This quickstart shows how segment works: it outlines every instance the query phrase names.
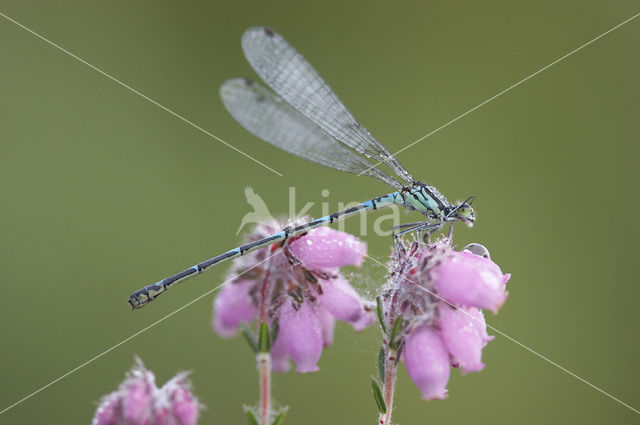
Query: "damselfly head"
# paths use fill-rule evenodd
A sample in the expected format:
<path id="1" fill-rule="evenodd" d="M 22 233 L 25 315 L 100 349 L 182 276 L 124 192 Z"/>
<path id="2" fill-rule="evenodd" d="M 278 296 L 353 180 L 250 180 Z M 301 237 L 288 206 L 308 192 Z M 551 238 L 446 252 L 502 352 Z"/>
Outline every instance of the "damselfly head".
<path id="1" fill-rule="evenodd" d="M 475 219 L 475 213 L 471 205 L 474 198 L 475 197 L 471 197 L 466 200 L 455 207 L 451 213 L 456 220 L 462 221 L 470 227 L 474 225 Z"/>

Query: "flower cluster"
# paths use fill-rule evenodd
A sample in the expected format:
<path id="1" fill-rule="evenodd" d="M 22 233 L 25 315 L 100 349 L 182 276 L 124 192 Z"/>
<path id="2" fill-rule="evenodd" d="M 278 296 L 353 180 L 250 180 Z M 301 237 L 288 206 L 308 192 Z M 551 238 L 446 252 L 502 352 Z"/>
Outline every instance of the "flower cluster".
<path id="1" fill-rule="evenodd" d="M 493 337 L 488 337 L 482 308 L 496 312 L 508 297 L 505 288 L 510 275 L 502 273 L 499 267 L 490 260 L 488 252 L 482 245 L 474 244 L 461 252 L 453 250 L 448 238 L 429 245 L 413 242 L 408 249 L 399 243 L 396 254 L 398 262 L 381 298 L 381 319 L 391 327 L 395 323 L 401 323 L 401 329 L 392 337 L 398 341 L 389 341 L 401 354 L 410 377 L 422 392 L 424 399 L 438 399 L 446 397 L 450 366 L 462 368 L 463 373 L 479 371 L 485 366 L 481 361 L 482 350 Z"/>
<path id="2" fill-rule="evenodd" d="M 126 378 L 121 384 L 117 390 L 105 396 L 101 400 L 93 418 L 92 425 L 196 425 L 200 407 L 198 401 L 190 391 L 190 384 L 186 379 L 187 373 L 179 374 L 166 383 L 161 389 L 156 387 L 154 374 L 146 369 L 139 359 L 136 364 L 128 373 Z"/>
<path id="3" fill-rule="evenodd" d="M 223 287 L 214 302 L 213 328 L 220 336 L 231 337 L 235 335 L 240 325 L 256 319 L 261 323 L 267 323 L 276 337 L 271 348 L 272 370 L 282 372 L 289 370 L 289 360 L 293 360 L 299 373 L 318 371 L 317 363 L 323 348 L 332 344 L 336 319 L 350 323 L 358 331 L 376 321 L 371 306 L 362 298 L 339 271 L 340 267 L 349 265 L 360 266 L 366 253 L 366 244 L 349 234 L 326 227 L 320 227 L 300 236 L 291 238 L 284 243 L 273 244 L 271 248 L 250 252 L 236 261 L 230 272 L 231 276 L 239 276 Z M 277 223 L 259 224 L 247 242 L 254 241 L 281 230 Z"/>

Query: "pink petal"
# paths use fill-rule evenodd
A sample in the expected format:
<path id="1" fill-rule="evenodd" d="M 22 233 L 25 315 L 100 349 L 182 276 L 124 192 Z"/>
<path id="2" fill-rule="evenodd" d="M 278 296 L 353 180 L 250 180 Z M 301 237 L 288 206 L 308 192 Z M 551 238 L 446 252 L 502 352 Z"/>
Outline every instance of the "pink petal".
<path id="1" fill-rule="evenodd" d="M 199 404 L 197 400 L 189 390 L 183 379 L 180 378 L 175 381 L 169 381 L 176 383 L 173 385 L 167 385 L 173 415 L 178 420 L 180 425 L 196 425 L 199 414 Z"/>
<path id="2" fill-rule="evenodd" d="M 152 425 L 182 425 L 178 421 L 173 415 L 171 411 L 170 406 L 164 405 L 156 409 L 155 416 L 155 420 Z"/>
<path id="3" fill-rule="evenodd" d="M 95 413 L 92 421 L 92 425 L 119 425 L 120 421 L 119 421 L 121 413 L 121 400 L 119 392 L 113 392 L 102 399 Z"/>
<path id="4" fill-rule="evenodd" d="M 363 310 L 363 313 L 357 321 L 351 322 L 352 327 L 353 325 L 354 330 L 358 332 L 375 323 L 377 319 L 374 313 L 370 311 Z"/>
<path id="5" fill-rule="evenodd" d="M 276 372 L 285 372 L 289 371 L 290 367 L 289 357 L 286 351 L 286 346 L 285 339 L 278 336 L 270 350 L 271 360 L 271 369 Z"/>
<path id="6" fill-rule="evenodd" d="M 214 315 L 212 324 L 215 331 L 222 337 L 234 337 L 238 328 L 242 322 L 250 322 L 256 316 L 257 310 L 249 294 L 253 283 L 252 281 L 241 281 L 224 285 L 217 296 L 214 301 Z"/>
<path id="7" fill-rule="evenodd" d="M 438 332 L 431 327 L 426 325 L 413 329 L 406 339 L 403 354 L 406 368 L 409 375 L 412 380 L 423 393 L 423 399 L 429 400 L 446 398 L 446 387 L 449 377 L 449 354 Z"/>
<path id="8" fill-rule="evenodd" d="M 482 312 L 478 308 L 466 307 L 455 309 L 442 303 L 439 308 L 440 315 L 438 325 L 441 331 L 442 338 L 449 352 L 454 359 L 454 363 L 462 368 L 463 372 L 473 372 L 482 370 L 485 366 L 481 361 L 482 350 L 488 341 L 492 339 L 487 335 L 486 326 Z"/>
<path id="9" fill-rule="evenodd" d="M 354 236 L 344 232 L 338 231 L 328 227 L 320 227 L 310 231 L 304 236 L 290 243 L 289 248 L 292 254 L 296 257 L 308 268 L 312 269 L 335 268 L 350 265 L 360 266 L 363 262 L 366 251 L 366 243 L 362 242 Z"/>
<path id="10" fill-rule="evenodd" d="M 322 306 L 318 306 L 316 309 L 316 313 L 320 322 L 322 330 L 323 342 L 323 346 L 325 347 L 332 346 L 334 338 L 335 320 L 334 316 Z"/>
<path id="11" fill-rule="evenodd" d="M 357 322 L 364 312 L 364 308 L 362 300 L 357 292 L 346 280 L 343 276 L 337 275 L 334 279 L 320 280 L 320 284 L 322 289 L 322 293 L 318 298 L 321 305 L 338 319 L 347 322 Z"/>
<path id="12" fill-rule="evenodd" d="M 473 307 L 490 309 L 496 313 L 507 297 L 505 290 L 506 284 L 510 277 L 507 273 L 503 275 L 499 267 L 489 259 L 474 254 L 468 251 L 455 252 L 432 270 L 432 276 L 438 295 L 453 303 Z"/>
<path id="13" fill-rule="evenodd" d="M 122 403 L 124 419 L 128 425 L 148 425 L 152 417 L 151 410 L 154 396 L 157 389 L 155 385 L 155 378 L 153 373 L 143 368 L 139 367 L 133 371 L 131 375 L 123 384 L 123 401 Z"/>
<path id="14" fill-rule="evenodd" d="M 279 331 L 274 345 L 278 345 L 278 339 L 283 345 L 281 349 L 296 363 L 298 373 L 312 372 L 319 370 L 317 364 L 322 352 L 323 342 L 322 327 L 315 311 L 315 307 L 308 302 L 302 303 L 297 311 L 292 306 L 290 302 L 286 302 L 280 307 L 279 326 Z"/>

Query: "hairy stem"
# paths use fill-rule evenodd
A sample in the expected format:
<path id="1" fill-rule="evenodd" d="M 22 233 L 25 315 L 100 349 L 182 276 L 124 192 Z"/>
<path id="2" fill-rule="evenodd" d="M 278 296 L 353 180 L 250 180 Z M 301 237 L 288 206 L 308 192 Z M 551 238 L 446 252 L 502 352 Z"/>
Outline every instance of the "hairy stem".
<path id="1" fill-rule="evenodd" d="M 270 425 L 271 417 L 271 356 L 269 352 L 261 351 L 256 356 L 257 366 L 259 373 L 260 401 L 259 404 L 259 418 L 260 425 Z M 258 334 L 261 335 L 261 327 L 263 323 L 268 324 L 268 313 L 270 306 L 272 286 L 271 281 L 271 260 L 266 260 L 264 275 L 261 285 L 259 299 L 258 330 Z M 258 348 L 263 349 L 263 347 Z"/>
<path id="2" fill-rule="evenodd" d="M 387 312 L 386 316 L 387 320 L 386 326 L 389 334 L 383 334 L 383 342 L 385 358 L 384 362 L 383 393 L 383 399 L 386 405 L 386 412 L 379 415 L 379 425 L 391 425 L 391 421 L 397 372 L 400 352 L 395 342 L 389 339 L 393 337 L 392 332 L 398 314 L 397 303 L 399 290 L 397 286 L 391 295 L 391 299 L 387 307 Z M 402 273 L 404 264 L 398 264 L 399 271 L 398 276 L 402 276 Z M 394 346 L 394 350 L 390 347 Z"/>
<path id="3" fill-rule="evenodd" d="M 270 353 L 266 352 L 267 353 L 260 353 L 256 356 L 259 373 L 260 396 L 259 413 L 259 417 L 260 425 L 270 425 L 271 411 L 271 358 Z"/>
<path id="4" fill-rule="evenodd" d="M 387 408 L 386 413 L 379 415 L 379 425 L 390 425 L 391 423 L 395 385 L 397 377 L 397 367 L 398 363 L 396 359 L 397 352 L 395 350 L 391 350 L 387 347 L 385 347 L 385 358 L 384 379 L 382 391 L 383 391 L 383 397 Z"/>

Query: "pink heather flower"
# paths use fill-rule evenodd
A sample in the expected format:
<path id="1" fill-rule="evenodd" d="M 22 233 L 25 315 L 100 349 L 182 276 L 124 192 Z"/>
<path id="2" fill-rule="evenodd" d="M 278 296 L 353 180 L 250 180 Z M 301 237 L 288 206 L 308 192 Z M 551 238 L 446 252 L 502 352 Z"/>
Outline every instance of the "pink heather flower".
<path id="1" fill-rule="evenodd" d="M 449 354 L 443 342 L 441 337 L 435 329 L 427 325 L 423 325 L 412 330 L 406 338 L 404 351 L 403 354 L 406 368 L 409 375 L 412 380 L 423 393 L 423 399 L 428 400 L 441 399 L 446 398 L 447 391 L 446 387 L 449 377 Z"/>
<path id="2" fill-rule="evenodd" d="M 249 280 L 240 280 L 223 286 L 214 301 L 214 316 L 212 325 L 217 333 L 223 337 L 232 337 L 236 335 L 238 327 L 244 322 L 250 322 L 255 318 L 257 311 L 249 292 L 252 288 L 253 282 Z"/>
<path id="3" fill-rule="evenodd" d="M 376 317 L 372 311 L 365 311 L 365 314 L 361 315 L 359 319 L 351 323 L 351 324 L 355 331 L 359 332 L 369 326 L 370 326 L 376 322 Z"/>
<path id="4" fill-rule="evenodd" d="M 285 339 L 278 337 L 272 346 L 270 351 L 271 359 L 271 369 L 276 372 L 286 372 L 290 370 L 290 360 L 289 355 L 287 351 L 287 345 Z"/>
<path id="5" fill-rule="evenodd" d="M 363 302 L 360 296 L 352 286 L 341 276 L 337 276 L 333 279 L 321 280 L 320 285 L 322 292 L 318 297 L 319 303 L 337 319 L 350 323 L 357 322 L 365 312 Z"/>
<path id="6" fill-rule="evenodd" d="M 322 329 L 323 341 L 323 346 L 328 347 L 332 345 L 334 340 L 335 318 L 328 310 L 321 306 L 316 307 L 316 313 L 318 317 Z"/>
<path id="7" fill-rule="evenodd" d="M 196 425 L 198 416 L 199 404 L 196 398 L 191 394 L 185 373 L 179 374 L 161 388 L 156 387 L 154 374 L 146 369 L 139 358 L 118 389 L 102 398 L 92 421 L 92 425 Z"/>
<path id="8" fill-rule="evenodd" d="M 115 392 L 103 397 L 95 413 L 92 423 L 92 425 L 116 425 L 124 422 L 117 422 L 121 419 L 122 413 L 122 406 L 121 408 L 122 398 Z"/>
<path id="9" fill-rule="evenodd" d="M 309 231 L 305 237 L 295 240 L 289 244 L 290 251 L 295 256 L 309 269 L 320 269 L 335 268 L 350 265 L 354 265 L 358 267 L 362 264 L 366 251 L 366 243 L 362 242 L 354 236 L 344 232 L 338 231 L 328 227 L 321 227 Z"/>
<path id="10" fill-rule="evenodd" d="M 309 303 L 303 303 L 299 305 L 297 311 L 290 302 L 281 306 L 279 320 L 279 331 L 274 346 L 279 346 L 277 351 L 281 350 L 296 364 L 298 373 L 313 372 L 319 370 L 317 363 L 321 355 L 323 344 L 323 336 L 322 327 L 314 306 Z"/>
<path id="11" fill-rule="evenodd" d="M 502 273 L 499 267 L 489 259 L 466 251 L 461 252 L 451 251 L 440 264 L 431 270 L 434 287 L 440 296 L 452 303 L 491 310 L 495 313 L 502 305 L 508 296 L 504 289 L 511 275 Z"/>
<path id="12" fill-rule="evenodd" d="M 271 349 L 273 371 L 285 371 L 289 369 L 289 359 L 295 362 L 299 373 L 318 371 L 317 363 L 323 347 L 332 345 L 334 328 L 336 319 L 350 323 L 358 331 L 376 321 L 370 303 L 366 302 L 338 271 L 340 267 L 350 265 L 360 266 L 366 253 L 366 244 L 349 234 L 325 227 L 311 230 L 306 234 L 291 238 L 284 243 L 276 243 L 269 248 L 250 252 L 234 261 L 230 276 L 237 276 L 243 272 L 249 270 L 226 285 L 215 299 L 213 325 L 214 330 L 223 337 L 233 336 L 242 322 L 251 322 L 254 318 L 269 324 L 272 330 L 277 319 L 279 328 L 278 336 Z M 255 234 L 249 236 L 247 242 L 252 242 L 277 232 L 284 227 L 272 222 L 257 226 Z M 289 226 L 296 226 L 302 222 L 291 222 Z"/>
<path id="13" fill-rule="evenodd" d="M 479 371 L 485 367 L 481 360 L 482 350 L 492 338 L 487 335 L 486 325 L 481 308 L 489 308 L 496 311 L 506 298 L 505 287 L 510 275 L 503 275 L 499 267 L 487 257 L 468 251 L 456 252 L 447 238 L 431 244 L 413 242 L 407 250 L 403 244 L 398 245 L 398 251 L 394 256 L 398 261 L 390 280 L 383 290 L 381 297 L 386 327 L 390 330 L 396 318 L 402 317 L 403 328 L 396 342 L 402 352 L 409 375 L 420 389 L 426 399 L 442 398 L 447 393 L 445 389 L 449 375 L 449 365 L 462 368 L 463 373 Z M 387 350 L 391 349 L 387 342 Z"/>
<path id="14" fill-rule="evenodd" d="M 126 423 L 135 424 L 147 424 L 152 415 L 152 411 L 153 397 L 156 390 L 155 377 L 152 372 L 148 371 L 142 367 L 135 369 L 122 385 L 122 389 L 125 395 L 122 400 L 122 416 Z"/>
<path id="15" fill-rule="evenodd" d="M 164 388 L 168 396 L 172 414 L 180 425 L 196 425 L 199 414 L 199 406 L 197 400 L 189 390 L 189 386 L 186 380 L 186 374 L 180 374 L 167 383 Z"/>
<path id="16" fill-rule="evenodd" d="M 483 369 L 484 365 L 481 361 L 482 350 L 492 338 L 487 335 L 485 320 L 482 311 L 476 308 L 470 307 L 462 307 L 455 309 L 445 304 L 440 304 L 438 324 L 445 345 L 453 358 L 456 367 L 461 367 L 463 372 L 475 372 Z"/>

